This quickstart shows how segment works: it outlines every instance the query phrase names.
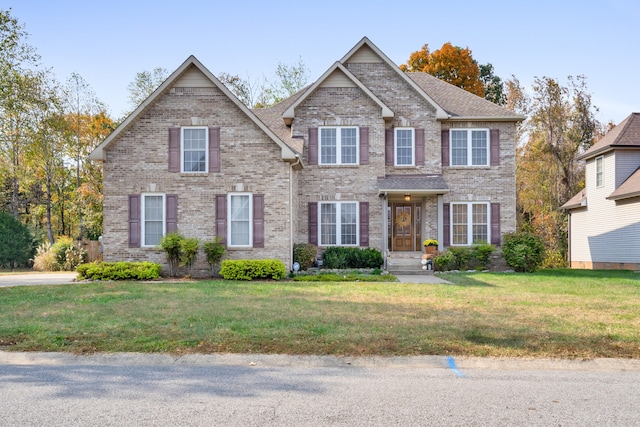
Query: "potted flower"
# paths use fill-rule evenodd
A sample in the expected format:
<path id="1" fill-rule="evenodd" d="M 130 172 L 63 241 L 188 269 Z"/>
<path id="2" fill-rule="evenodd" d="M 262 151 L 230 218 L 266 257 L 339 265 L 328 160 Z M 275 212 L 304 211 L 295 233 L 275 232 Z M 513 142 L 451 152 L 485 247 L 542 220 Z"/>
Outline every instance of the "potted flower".
<path id="1" fill-rule="evenodd" d="M 423 245 L 427 254 L 435 254 L 436 251 L 438 246 L 438 241 L 434 239 L 427 239 L 423 241 Z"/>

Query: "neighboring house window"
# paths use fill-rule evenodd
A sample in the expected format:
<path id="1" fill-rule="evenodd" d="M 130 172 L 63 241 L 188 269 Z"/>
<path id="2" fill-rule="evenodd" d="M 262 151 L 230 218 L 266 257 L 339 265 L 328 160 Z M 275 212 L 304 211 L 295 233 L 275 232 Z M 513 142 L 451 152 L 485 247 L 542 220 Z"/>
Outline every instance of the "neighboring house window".
<path id="1" fill-rule="evenodd" d="M 451 131 L 451 166 L 489 166 L 489 151 L 490 147 L 489 140 L 489 129 L 456 129 Z"/>
<path id="2" fill-rule="evenodd" d="M 394 142 L 395 162 L 395 166 L 414 166 L 414 154 L 415 150 L 414 137 L 414 128 L 395 128 Z"/>
<path id="3" fill-rule="evenodd" d="M 601 187 L 604 185 L 603 164 L 603 156 L 600 156 L 595 159 L 595 167 L 596 187 Z"/>
<path id="4" fill-rule="evenodd" d="M 319 147 L 320 153 L 320 164 L 358 164 L 358 127 L 320 127 L 320 136 Z"/>
<path id="5" fill-rule="evenodd" d="M 155 246 L 159 244 L 161 239 L 165 234 L 165 194 L 143 194 L 141 210 L 142 214 L 142 219 L 141 223 L 142 227 L 142 246 Z"/>
<path id="6" fill-rule="evenodd" d="M 231 193 L 228 195 L 229 199 L 228 231 L 229 229 L 228 242 L 229 246 L 234 247 L 248 247 L 252 246 L 252 199 L 251 194 L 245 193 Z"/>
<path id="7" fill-rule="evenodd" d="M 358 245 L 358 202 L 320 202 L 318 211 L 319 219 L 319 225 L 320 245 L 325 246 Z"/>
<path id="8" fill-rule="evenodd" d="M 204 127 L 186 127 L 181 130 L 182 171 L 186 173 L 193 172 L 208 172 L 207 168 L 208 162 L 208 128 Z"/>
<path id="9" fill-rule="evenodd" d="M 451 221 L 452 245 L 469 245 L 489 242 L 489 227 L 490 225 L 488 203 L 451 203 Z"/>

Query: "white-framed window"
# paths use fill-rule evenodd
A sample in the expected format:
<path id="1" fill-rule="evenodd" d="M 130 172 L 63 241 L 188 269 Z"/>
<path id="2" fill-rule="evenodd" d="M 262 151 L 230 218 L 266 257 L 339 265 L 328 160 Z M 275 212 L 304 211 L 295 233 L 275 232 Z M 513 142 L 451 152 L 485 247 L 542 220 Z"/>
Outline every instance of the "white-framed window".
<path id="1" fill-rule="evenodd" d="M 481 202 L 468 203 L 451 203 L 451 239 L 452 245 L 468 245 L 491 242 L 489 232 L 490 230 L 489 203 Z"/>
<path id="2" fill-rule="evenodd" d="M 358 164 L 359 148 L 359 133 L 357 127 L 319 127 L 319 163 L 325 165 Z"/>
<path id="3" fill-rule="evenodd" d="M 251 247 L 253 243 L 253 238 L 252 215 L 253 209 L 252 202 L 252 195 L 249 193 L 229 193 L 228 196 L 228 245 L 231 247 Z"/>
<path id="4" fill-rule="evenodd" d="M 181 130 L 181 172 L 188 173 L 208 172 L 208 127 L 183 127 Z"/>
<path id="5" fill-rule="evenodd" d="M 604 184 L 604 173 L 603 169 L 604 165 L 604 156 L 600 156 L 595 158 L 595 175 L 596 187 L 602 187 Z"/>
<path id="6" fill-rule="evenodd" d="M 358 233 L 359 231 L 358 202 L 320 202 L 318 211 L 319 237 L 320 246 L 357 246 L 359 239 Z"/>
<path id="7" fill-rule="evenodd" d="M 166 212 L 165 211 L 165 194 L 141 194 L 141 212 L 142 216 L 141 227 L 142 241 L 141 245 L 147 247 L 152 247 L 158 245 L 161 239 L 165 234 L 166 230 L 165 221 Z"/>
<path id="8" fill-rule="evenodd" d="M 395 166 L 413 166 L 415 163 L 415 132 L 413 128 L 395 128 L 394 131 L 394 161 Z"/>
<path id="9" fill-rule="evenodd" d="M 489 129 L 452 129 L 450 136 L 450 147 L 451 153 L 450 157 L 452 166 L 488 166 L 490 159 L 490 139 Z"/>

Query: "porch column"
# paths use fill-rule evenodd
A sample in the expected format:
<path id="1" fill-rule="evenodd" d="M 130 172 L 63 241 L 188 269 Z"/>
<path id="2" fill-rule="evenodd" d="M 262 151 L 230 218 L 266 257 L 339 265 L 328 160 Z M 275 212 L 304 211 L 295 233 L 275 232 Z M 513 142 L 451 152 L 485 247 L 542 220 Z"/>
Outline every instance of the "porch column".
<path id="1" fill-rule="evenodd" d="M 438 251 L 443 250 L 442 245 L 444 235 L 443 232 L 443 195 L 440 193 L 437 197 L 437 229 Z"/>
<path id="2" fill-rule="evenodd" d="M 381 195 L 382 201 L 382 245 L 383 267 L 386 271 L 387 267 L 388 243 L 388 217 L 387 213 L 388 207 L 388 201 L 386 193 L 383 195 Z"/>

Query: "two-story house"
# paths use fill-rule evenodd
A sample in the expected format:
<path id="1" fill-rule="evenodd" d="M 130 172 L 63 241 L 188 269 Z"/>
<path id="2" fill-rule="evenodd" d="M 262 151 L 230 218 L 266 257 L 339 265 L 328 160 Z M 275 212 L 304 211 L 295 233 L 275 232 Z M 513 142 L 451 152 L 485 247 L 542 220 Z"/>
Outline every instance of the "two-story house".
<path id="1" fill-rule="evenodd" d="M 424 73 L 405 73 L 365 37 L 341 59 L 332 65 L 318 80 L 295 95 L 267 109 L 249 110 L 194 57 L 189 58 L 90 155 L 92 159 L 104 161 L 104 260 L 150 260 L 163 263 L 163 254 L 155 248 L 162 235 L 173 230 L 208 241 L 219 235 L 225 240 L 229 258 L 279 258 L 291 267 L 293 244 L 310 242 L 322 249 L 335 245 L 378 248 L 386 257 L 398 253 L 420 253 L 423 239 L 438 239 L 441 248 L 487 242 L 500 246 L 502 235 L 515 230 L 515 130 L 521 116 Z"/>
<path id="2" fill-rule="evenodd" d="M 640 270 L 640 113 L 633 113 L 624 120 L 578 158 L 586 161 L 585 174 L 585 188 L 568 201 L 562 207 L 569 212 L 569 259 L 571 268 L 600 269 L 623 269 Z"/>

